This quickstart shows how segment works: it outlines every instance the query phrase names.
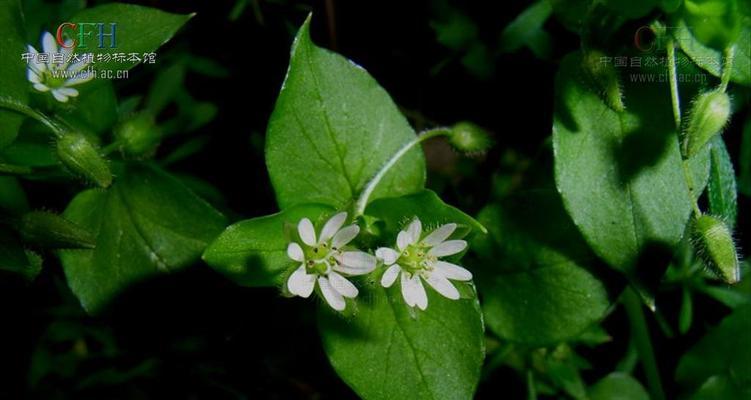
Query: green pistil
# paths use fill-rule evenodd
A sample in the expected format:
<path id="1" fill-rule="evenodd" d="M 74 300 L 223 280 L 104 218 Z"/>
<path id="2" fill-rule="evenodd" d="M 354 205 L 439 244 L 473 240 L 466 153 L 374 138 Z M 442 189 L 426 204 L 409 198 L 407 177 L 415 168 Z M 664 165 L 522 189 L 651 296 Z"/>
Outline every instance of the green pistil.
<path id="1" fill-rule="evenodd" d="M 304 251 L 306 270 L 311 274 L 325 274 L 330 266 L 332 267 L 338 264 L 338 262 L 335 258 L 335 255 L 341 251 L 335 248 L 330 248 L 329 243 L 323 243 L 318 245 L 310 247 L 306 246 Z"/>
<path id="2" fill-rule="evenodd" d="M 428 255 L 428 248 L 421 244 L 410 244 L 401 254 L 397 261 L 398 264 L 409 273 L 414 274 L 424 270 L 428 270 L 432 268 L 433 263 L 435 262 L 434 257 Z"/>

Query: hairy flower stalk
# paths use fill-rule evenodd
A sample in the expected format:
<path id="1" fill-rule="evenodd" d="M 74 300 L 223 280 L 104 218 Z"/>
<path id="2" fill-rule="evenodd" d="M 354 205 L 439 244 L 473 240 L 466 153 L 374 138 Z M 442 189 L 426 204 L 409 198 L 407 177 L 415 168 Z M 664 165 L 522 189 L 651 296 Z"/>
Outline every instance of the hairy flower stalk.
<path id="1" fill-rule="evenodd" d="M 345 298 L 355 298 L 360 291 L 344 276 L 354 276 L 366 274 L 372 272 L 376 266 L 376 258 L 369 254 L 347 246 L 359 233 L 360 227 L 354 224 L 343 227 L 348 215 L 345 211 L 333 216 L 326 222 L 317 238 L 315 229 L 310 219 L 304 218 L 298 223 L 298 233 L 302 244 L 293 241 L 288 245 L 287 252 L 290 259 L 300 263 L 299 267 L 291 274 L 286 283 L 288 289 L 291 294 L 305 298 L 309 297 L 317 285 L 322 296 L 331 307 L 338 311 L 343 311 L 346 306 Z"/>
<path id="2" fill-rule="evenodd" d="M 460 266 L 440 260 L 439 258 L 456 254 L 464 250 L 467 246 L 467 242 L 460 240 L 447 240 L 455 230 L 457 225 L 453 223 L 442 225 L 423 238 L 421 221 L 416 217 L 406 229 L 400 232 L 397 238 L 396 249 L 388 248 L 380 248 L 376 251 L 376 255 L 387 267 L 381 279 L 382 286 L 389 287 L 393 285 L 397 278 L 401 277 L 400 281 L 402 294 L 407 305 L 425 310 L 428 305 L 427 294 L 423 286 L 422 281 L 426 282 L 439 293 L 449 299 L 456 300 L 460 298 L 460 294 L 450 280 L 469 281 L 473 278 L 471 272 Z"/>

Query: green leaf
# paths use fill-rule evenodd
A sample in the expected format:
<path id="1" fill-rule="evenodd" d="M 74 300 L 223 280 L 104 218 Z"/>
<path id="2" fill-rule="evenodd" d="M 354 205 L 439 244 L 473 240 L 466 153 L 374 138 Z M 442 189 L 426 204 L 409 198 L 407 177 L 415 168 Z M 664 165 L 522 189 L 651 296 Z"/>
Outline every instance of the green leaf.
<path id="1" fill-rule="evenodd" d="M 611 302 L 604 284 L 590 266 L 598 262 L 563 209 L 560 198 L 553 189 L 527 192 L 507 198 L 500 205 L 490 205 L 481 211 L 477 219 L 490 230 L 490 235 L 474 240 L 471 247 L 479 254 L 482 266 L 477 281 L 481 293 L 486 324 L 492 331 L 504 339 L 536 346 L 551 345 L 574 338 L 603 317 Z"/>
<path id="2" fill-rule="evenodd" d="M 542 27 L 552 13 L 552 6 L 548 0 L 540 0 L 527 8 L 508 25 L 504 29 L 501 35 L 500 42 L 501 50 L 505 52 L 512 52 L 517 50 L 523 46 L 532 44 L 535 39 L 539 40 L 540 35 L 546 35 Z"/>
<path id="3" fill-rule="evenodd" d="M 640 383 L 631 376 L 621 372 L 614 372 L 601 379 L 589 389 L 589 398 L 592 400 L 649 400 L 649 395 Z"/>
<path id="4" fill-rule="evenodd" d="M 293 232 L 299 221 L 306 217 L 315 222 L 334 211 L 331 207 L 313 204 L 305 204 L 291 207 L 279 213 L 238 222 L 228 227 L 204 252 L 203 259 L 212 267 L 241 285 L 248 286 L 277 286 L 282 284 L 285 272 L 293 266 L 293 262 L 289 258 L 286 251 L 291 239 L 289 231 Z"/>
<path id="5" fill-rule="evenodd" d="M 698 66 L 715 76 L 720 77 L 722 73 L 723 61 L 723 55 L 722 51 L 706 46 L 696 39 L 692 33 L 687 27 L 685 22 L 680 20 L 672 30 L 673 36 L 680 47 Z M 735 51 L 731 81 L 740 84 L 747 86 L 751 86 L 751 25 L 747 16 L 735 46 Z"/>
<path id="6" fill-rule="evenodd" d="M 5 0 L 0 5 L 0 53 L 4 57 L 0 63 L 0 97 L 24 104 L 28 101 L 28 94 L 29 84 L 26 78 L 25 67 L 21 59 L 21 55 L 26 52 L 23 29 L 23 19 L 18 0 Z M 0 108 L 0 149 L 4 148 L 14 140 L 23 120 L 23 116 Z"/>
<path id="7" fill-rule="evenodd" d="M 746 119 L 743 129 L 743 136 L 742 138 L 739 159 L 740 168 L 738 182 L 739 190 L 747 196 L 751 196 L 751 117 Z"/>
<path id="8" fill-rule="evenodd" d="M 719 217 L 725 221 L 729 226 L 731 230 L 735 226 L 737 213 L 737 193 L 734 168 L 726 147 L 721 137 L 718 136 L 712 141 L 710 153 L 711 158 L 710 177 L 708 184 L 708 193 L 709 205 L 711 214 Z"/>
<path id="9" fill-rule="evenodd" d="M 104 48 L 99 48 L 98 28 L 89 26 L 84 28 L 93 32 L 85 43 L 86 48 L 81 47 L 80 42 L 76 51 L 98 54 L 127 53 L 138 53 L 140 58 L 144 53 L 154 52 L 173 37 L 176 33 L 194 14 L 185 15 L 168 13 L 154 8 L 128 4 L 112 3 L 82 10 L 73 16 L 70 21 L 74 23 L 104 23 L 104 33 L 110 33 L 110 23 L 116 23 L 116 47 L 111 48 L 109 37 L 103 37 Z M 98 70 L 126 70 L 136 66 L 138 62 L 121 62 L 113 60 L 108 62 L 97 62 L 91 65 Z"/>
<path id="10" fill-rule="evenodd" d="M 41 258 L 34 253 L 25 251 L 18 237 L 12 232 L 1 226 L 0 227 L 0 271 L 8 272 L 20 275 L 28 280 L 32 280 L 38 275 L 41 270 L 42 264 Z"/>
<path id="11" fill-rule="evenodd" d="M 569 55 L 562 64 L 556 80 L 556 109 L 553 128 L 556 182 L 566 208 L 577 226 L 596 253 L 614 268 L 632 275 L 641 257 L 670 257 L 673 248 L 683 236 L 692 207 L 688 187 L 685 179 L 676 131 L 672 118 L 669 87 L 665 84 L 651 83 L 626 85 L 625 90 L 626 111 L 619 113 L 607 106 L 598 95 L 581 82 L 580 55 Z M 708 175 L 708 150 L 704 150 L 691 160 L 695 196 L 701 194 Z M 653 259 L 646 265 L 661 265 Z"/>
<path id="12" fill-rule="evenodd" d="M 315 46 L 309 36 L 309 17 L 300 29 L 293 45 L 289 69 L 268 127 L 266 145 L 266 162 L 279 205 L 282 209 L 301 203 L 319 203 L 341 208 L 354 201 L 366 184 L 395 152 L 416 136 L 389 96 L 365 70 L 337 54 Z M 371 199 L 403 195 L 422 189 L 425 181 L 424 159 L 420 147 L 411 150 L 394 165 L 377 187 Z"/>
<path id="13" fill-rule="evenodd" d="M 605 0 L 603 3 L 615 13 L 629 19 L 635 19 L 640 18 L 648 14 L 653 9 L 658 6 L 660 2 L 656 0 Z"/>
<path id="14" fill-rule="evenodd" d="M 703 338 L 681 358 L 676 371 L 676 379 L 679 384 L 691 391 L 699 390 L 695 398 L 748 398 L 751 394 L 751 333 L 751 305 L 744 305 L 735 310 Z M 708 397 L 707 393 L 724 393 L 735 393 L 729 397 Z"/>
<path id="15" fill-rule="evenodd" d="M 29 210 L 29 205 L 27 197 L 23 189 L 16 178 L 12 177 L 0 176 L 0 213 L 7 212 L 13 214 L 19 214 Z"/>
<path id="16" fill-rule="evenodd" d="M 78 194 L 67 207 L 64 217 L 86 229 L 96 237 L 96 248 L 92 250 L 61 250 L 60 255 L 69 286 L 88 312 L 95 313 L 129 285 L 143 279 L 182 268 L 196 261 L 207 245 L 225 227 L 225 218 L 168 174 L 154 166 L 138 164 L 130 164 L 118 174 L 118 180 L 107 190 L 91 189 Z"/>
<path id="17" fill-rule="evenodd" d="M 61 118 L 83 131 L 90 132 L 101 136 L 110 130 L 118 119 L 117 111 L 118 103 L 113 83 L 108 80 L 97 79 L 88 84 L 81 86 L 79 90 L 80 94 L 75 101 L 64 105 L 60 104 L 56 104 L 60 109 L 56 114 Z"/>
<path id="18" fill-rule="evenodd" d="M 361 397 L 367 400 L 390 399 L 467 399 L 472 398 L 478 382 L 484 355 L 483 325 L 478 302 L 473 292 L 470 299 L 449 300 L 428 288 L 429 307 L 423 312 L 412 311 L 404 302 L 398 284 L 387 289 L 369 284 L 361 290 L 355 317 L 345 318 L 322 307 L 319 313 L 319 327 L 324 348 L 332 365 L 341 378 Z"/>
<path id="19" fill-rule="evenodd" d="M 486 228 L 472 217 L 445 203 L 433 192 L 429 190 L 425 190 L 406 196 L 380 199 L 370 203 L 364 214 L 384 221 L 386 231 L 394 235 L 415 217 L 419 218 L 426 227 L 442 225 L 448 223 L 457 223 L 458 236 L 465 236 L 472 231 L 487 232 Z"/>

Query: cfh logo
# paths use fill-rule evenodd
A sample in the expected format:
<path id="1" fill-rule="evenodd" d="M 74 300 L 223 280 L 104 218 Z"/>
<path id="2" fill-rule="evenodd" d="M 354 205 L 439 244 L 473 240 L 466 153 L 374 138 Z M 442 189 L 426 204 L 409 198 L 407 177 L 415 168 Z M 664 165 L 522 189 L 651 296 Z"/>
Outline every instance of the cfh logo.
<path id="1" fill-rule="evenodd" d="M 58 26 L 56 33 L 56 40 L 59 45 L 64 48 L 70 48 L 75 47 L 79 49 L 88 49 L 90 36 L 95 35 L 94 40 L 98 39 L 98 48 L 117 48 L 116 39 L 117 23 L 93 23 L 81 22 L 77 23 L 65 22 Z M 72 43 L 66 43 L 65 36 L 75 38 Z M 110 46 L 105 46 L 106 40 Z"/>

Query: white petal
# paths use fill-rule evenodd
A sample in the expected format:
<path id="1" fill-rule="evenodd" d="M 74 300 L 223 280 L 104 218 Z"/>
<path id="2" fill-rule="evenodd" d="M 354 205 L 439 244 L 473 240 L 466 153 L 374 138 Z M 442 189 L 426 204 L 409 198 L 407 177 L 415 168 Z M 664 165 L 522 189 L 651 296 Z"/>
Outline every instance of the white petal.
<path id="1" fill-rule="evenodd" d="M 27 69 L 27 78 L 29 82 L 36 83 L 41 83 L 41 79 L 37 73 L 33 70 L 34 69 L 30 67 L 28 68 Z"/>
<path id="2" fill-rule="evenodd" d="M 50 88 L 49 87 L 45 85 L 40 83 L 37 83 L 33 85 L 34 89 L 35 89 L 41 92 L 46 92 L 50 90 Z"/>
<path id="3" fill-rule="evenodd" d="M 288 245 L 287 252 L 289 258 L 295 261 L 302 262 L 304 261 L 304 255 L 303 251 L 301 247 L 298 243 L 293 242 Z"/>
<path id="4" fill-rule="evenodd" d="M 468 281 L 472 279 L 472 273 L 466 269 L 460 266 L 450 263 L 442 261 L 437 261 L 435 265 L 435 270 L 439 272 L 447 278 L 453 280 Z"/>
<path id="5" fill-rule="evenodd" d="M 445 297 L 453 300 L 457 300 L 460 296 L 458 291 L 449 280 L 440 273 L 432 272 L 434 273 L 429 274 L 426 280 L 436 291 Z"/>
<path id="6" fill-rule="evenodd" d="M 434 246 L 446 240 L 455 230 L 457 226 L 455 223 L 449 223 L 441 226 L 428 235 L 422 242 L 426 245 L 430 246 Z"/>
<path id="7" fill-rule="evenodd" d="M 377 258 L 381 259 L 385 265 L 391 265 L 395 263 L 399 256 L 399 254 L 394 250 L 390 248 L 383 247 L 377 249 L 375 254 Z"/>
<path id="8" fill-rule="evenodd" d="M 424 288 L 418 275 L 414 274 L 411 278 L 408 273 L 401 273 L 401 285 L 403 298 L 407 304 L 412 307 L 416 306 L 423 310 L 427 308 L 428 299 Z"/>
<path id="9" fill-rule="evenodd" d="M 44 53 L 48 53 L 51 61 L 52 57 L 52 54 L 57 53 L 58 49 L 56 41 L 53 35 L 48 32 L 44 32 L 42 36 L 42 48 Z"/>
<path id="10" fill-rule="evenodd" d="M 334 236 L 331 245 L 336 248 L 340 248 L 344 246 L 350 242 L 358 235 L 360 230 L 359 226 L 355 225 L 350 225 L 338 231 Z"/>
<path id="11" fill-rule="evenodd" d="M 416 217 L 410 224 L 407 229 L 410 236 L 410 244 L 417 243 L 419 240 L 422 233 L 422 226 L 421 221 Z"/>
<path id="12" fill-rule="evenodd" d="M 81 84 L 92 80 L 95 76 L 94 74 L 87 71 L 88 72 L 84 72 L 76 74 L 73 78 L 70 78 L 65 81 L 65 85 L 68 86 L 72 86 Z"/>
<path id="13" fill-rule="evenodd" d="M 381 285 L 387 288 L 393 285 L 398 276 L 401 271 L 401 267 L 397 264 L 393 264 L 384 273 L 381 279 Z"/>
<path id="14" fill-rule="evenodd" d="M 307 275 L 304 264 L 296 270 L 291 275 L 288 280 L 287 283 L 288 290 L 293 294 L 305 298 L 309 297 L 313 290 L 315 282 L 316 275 L 308 274 Z"/>
<path id="15" fill-rule="evenodd" d="M 63 87 L 56 89 L 58 91 L 62 94 L 69 97 L 77 97 L 79 94 L 78 90 L 72 88 Z"/>
<path id="16" fill-rule="evenodd" d="M 319 277 L 318 282 L 319 286 L 324 297 L 328 304 L 335 310 L 340 311 L 344 310 L 346 304 L 341 294 L 334 289 L 331 285 L 328 279 L 324 277 Z"/>
<path id="17" fill-rule="evenodd" d="M 67 71 L 72 72 L 77 72 L 81 70 L 89 65 L 90 61 L 85 59 L 80 59 L 82 60 L 76 61 L 68 66 Z M 90 74 L 88 75 L 92 75 L 94 74 Z"/>
<path id="18" fill-rule="evenodd" d="M 450 240 L 441 243 L 434 247 L 429 250 L 428 254 L 437 257 L 448 256 L 459 253 L 464 250 L 467 246 L 467 242 L 463 240 Z"/>
<path id="19" fill-rule="evenodd" d="M 339 230 L 343 225 L 346 220 L 347 216 L 347 212 L 342 212 L 335 215 L 328 220 L 324 226 L 321 232 L 319 240 L 321 242 L 327 241 L 333 237 Z"/>
<path id="20" fill-rule="evenodd" d="M 61 92 L 59 89 L 54 89 L 53 91 L 52 89 L 52 94 L 56 100 L 60 101 L 61 102 L 66 102 L 68 101 L 68 97 L 62 93 Z"/>
<path id="21" fill-rule="evenodd" d="M 411 242 L 411 235 L 406 231 L 400 231 L 397 237 L 397 248 L 401 251 L 403 251 Z"/>
<path id="22" fill-rule="evenodd" d="M 298 225 L 298 232 L 302 241 L 306 244 L 310 246 L 316 246 L 316 239 L 315 230 L 311 221 L 307 218 L 303 218 Z"/>
<path id="23" fill-rule="evenodd" d="M 375 269 L 377 261 L 373 255 L 359 251 L 352 251 L 348 252 L 345 252 L 340 256 L 338 258 L 340 265 L 334 267 L 335 270 L 351 275 L 361 275 L 369 273 Z"/>
<path id="24" fill-rule="evenodd" d="M 359 293 L 357 288 L 348 280 L 342 276 L 332 271 L 328 276 L 330 283 L 334 289 L 345 297 L 351 298 L 355 298 Z"/>
<path id="25" fill-rule="evenodd" d="M 31 61 L 27 64 L 38 73 L 44 72 L 46 69 L 46 64 L 42 62 L 38 62 L 37 59 L 37 55 L 39 54 L 36 49 L 32 46 L 31 45 L 27 45 L 28 54 L 29 53 L 31 53 L 33 57 Z"/>

